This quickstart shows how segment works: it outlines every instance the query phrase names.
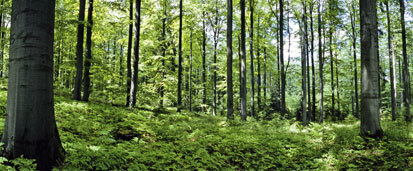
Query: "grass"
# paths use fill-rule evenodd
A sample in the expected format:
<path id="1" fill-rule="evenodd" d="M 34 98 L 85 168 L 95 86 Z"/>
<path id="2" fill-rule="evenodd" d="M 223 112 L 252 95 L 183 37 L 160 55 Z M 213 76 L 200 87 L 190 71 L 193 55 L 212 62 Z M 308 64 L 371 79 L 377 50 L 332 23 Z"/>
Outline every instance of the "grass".
<path id="1" fill-rule="evenodd" d="M 413 168 L 413 145 L 412 124 L 408 124 L 401 121 L 394 122 L 384 119 L 382 125 L 386 135 L 382 140 L 364 139 L 359 136 L 359 121 L 351 118 L 339 123 L 328 122 L 323 124 L 313 123 L 306 127 L 297 122 L 291 120 L 253 121 L 242 122 L 238 120 L 228 121 L 222 117 L 214 117 L 208 114 L 184 112 L 175 114 L 172 109 L 164 111 L 139 110 L 131 111 L 123 107 L 116 107 L 109 104 L 93 102 L 76 102 L 65 96 L 55 96 L 55 102 L 56 120 L 63 145 L 67 153 L 65 163 L 55 169 L 64 170 L 200 170 L 305 170 L 311 169 L 324 170 L 340 170 L 344 169 L 365 170 L 407 170 Z M 22 162 L 26 159 L 18 159 L 18 161 L 12 160 L 12 166 L 2 166 L 12 170 L 16 168 L 33 168 L 32 161 Z M 0 113 L 5 114 L 6 92 L 4 88 L 0 93 Z M 1 133 L 4 126 L 4 114 L 0 120 Z"/>

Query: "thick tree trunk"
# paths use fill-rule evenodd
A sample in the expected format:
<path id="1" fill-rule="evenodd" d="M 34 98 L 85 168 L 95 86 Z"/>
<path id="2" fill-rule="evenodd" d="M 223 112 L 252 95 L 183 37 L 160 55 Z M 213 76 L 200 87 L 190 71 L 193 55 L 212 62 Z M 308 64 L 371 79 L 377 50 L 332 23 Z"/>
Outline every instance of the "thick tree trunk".
<path id="1" fill-rule="evenodd" d="M 76 76 L 74 88 L 73 97 L 74 100 L 81 100 L 81 86 L 82 82 L 83 66 L 83 52 L 84 32 L 84 28 L 85 8 L 85 1 L 87 0 L 80 0 L 79 3 L 79 13 L 78 20 L 77 37 L 76 56 Z"/>
<path id="2" fill-rule="evenodd" d="M 91 49 L 92 43 L 92 38 L 93 18 L 93 0 L 89 0 L 88 15 L 87 33 L 86 38 L 86 57 L 84 65 L 85 65 L 84 78 L 83 96 L 82 100 L 84 101 L 88 101 L 89 100 L 90 92 L 90 70 L 92 59 L 92 47 Z"/>
<path id="3" fill-rule="evenodd" d="M 8 84 L 7 107 L 7 112 L 2 140 L 4 147 L 0 153 L 10 159 L 16 158 L 22 155 L 27 158 L 36 159 L 38 170 L 51 170 L 53 166 L 63 162 L 65 152 L 61 144 L 56 124 L 54 113 L 53 70 L 53 53 L 55 1 L 42 0 L 37 1 L 13 0 L 12 4 L 11 25 L 11 36 L 10 51 L 10 63 Z"/>
<path id="4" fill-rule="evenodd" d="M 241 18 L 241 65 L 241 77 L 240 81 L 241 93 L 241 120 L 246 121 L 247 117 L 246 95 L 247 94 L 246 79 L 246 33 L 245 35 L 246 30 L 245 7 L 245 0 L 240 0 Z"/>
<path id="5" fill-rule="evenodd" d="M 139 56 L 139 49 L 140 33 L 141 13 L 141 0 L 136 0 L 135 22 L 135 31 L 134 50 L 133 67 L 131 79 L 132 81 L 131 83 L 130 100 L 129 108 L 133 109 L 135 107 L 136 103 L 136 97 L 138 85 L 138 76 Z"/>
<path id="6" fill-rule="evenodd" d="M 395 56 L 393 55 L 392 42 L 391 23 L 390 17 L 389 2 L 390 4 L 389 0 L 386 0 L 386 7 L 387 23 L 388 39 L 388 43 L 389 63 L 390 72 L 391 92 L 391 104 L 392 120 L 395 121 L 396 119 L 396 96 L 397 96 L 395 72 L 396 67 L 395 64 Z"/>
<path id="7" fill-rule="evenodd" d="M 233 23 L 232 25 L 233 5 L 232 6 L 233 1 L 231 0 L 227 0 L 227 49 L 227 119 L 229 120 L 233 119 L 233 81 L 232 77 L 233 73 L 232 68 L 232 60 L 233 56 L 232 47 L 232 29 Z"/>
<path id="8" fill-rule="evenodd" d="M 253 38 L 254 34 L 253 31 L 254 23 L 254 19 L 253 15 L 254 13 L 253 0 L 251 0 L 249 1 L 250 9 L 250 26 L 251 24 L 250 31 L 250 50 L 249 48 L 250 54 L 250 62 L 251 80 L 251 91 L 250 96 L 251 96 L 250 100 L 251 106 L 251 117 L 254 118 L 255 116 L 254 96 L 254 90 L 255 92 L 254 85 L 255 84 L 254 77 L 254 66 L 253 62 L 254 58 L 253 45 Z"/>
<path id="9" fill-rule="evenodd" d="M 179 24 L 179 56 L 178 61 L 179 59 L 178 68 L 178 87 L 177 100 L 178 102 L 177 107 L 177 111 L 179 112 L 181 111 L 182 99 L 182 14 L 182 9 L 183 7 L 182 0 L 180 0 L 179 9 L 180 9 L 179 14 L 179 19 L 180 17 Z"/>
<path id="10" fill-rule="evenodd" d="M 410 93 L 410 80 L 409 67 L 409 63 L 407 55 L 406 35 L 405 22 L 404 16 L 405 14 L 405 9 L 404 0 L 399 0 L 401 17 L 402 38 L 403 56 L 403 81 L 404 91 L 403 95 L 404 99 L 403 98 L 404 104 L 405 109 L 406 107 L 405 114 L 405 120 L 409 122 L 410 122 L 412 117 L 410 115 L 410 100 L 411 102 Z"/>
<path id="11" fill-rule="evenodd" d="M 130 5 L 129 14 L 129 29 L 128 40 L 127 59 L 127 93 L 126 91 L 127 97 L 126 102 L 126 106 L 129 106 L 130 98 L 131 80 L 132 71 L 131 64 L 132 45 L 133 33 L 133 23 L 132 25 L 133 17 L 133 4 L 134 0 L 130 0 L 129 5 Z"/>
<path id="12" fill-rule="evenodd" d="M 355 114 L 356 118 L 359 118 L 359 109 L 358 86 L 358 79 L 357 66 L 357 62 L 356 43 L 356 37 L 355 26 L 356 28 L 355 17 L 356 14 L 354 2 L 352 2 L 352 10 L 350 18 L 351 18 L 352 32 L 352 40 L 353 48 L 354 66 L 354 78 L 355 100 L 355 104 L 356 102 L 355 109 Z"/>
<path id="13" fill-rule="evenodd" d="M 379 103 L 380 103 L 378 87 L 378 83 L 379 79 L 378 74 L 379 70 L 378 65 L 379 61 L 377 56 L 378 40 L 377 21 L 377 17 L 376 0 L 360 0 L 360 15 L 361 23 L 360 21 L 361 28 L 360 32 L 361 36 L 361 82 L 362 87 L 361 92 L 362 97 L 361 102 L 361 135 L 365 136 L 374 137 L 381 137 L 383 134 L 380 124 L 380 120 L 379 116 L 380 112 L 380 108 Z"/>
<path id="14" fill-rule="evenodd" d="M 281 116 L 284 117 L 286 113 L 286 108 L 285 97 L 286 91 L 285 93 L 286 87 L 286 76 L 284 64 L 284 56 L 283 49 L 284 45 L 283 36 L 284 27 L 283 20 L 284 19 L 283 15 L 284 11 L 283 10 L 284 6 L 283 4 L 283 0 L 279 0 L 280 9 L 279 28 L 280 49 L 280 54 L 281 72 Z"/>

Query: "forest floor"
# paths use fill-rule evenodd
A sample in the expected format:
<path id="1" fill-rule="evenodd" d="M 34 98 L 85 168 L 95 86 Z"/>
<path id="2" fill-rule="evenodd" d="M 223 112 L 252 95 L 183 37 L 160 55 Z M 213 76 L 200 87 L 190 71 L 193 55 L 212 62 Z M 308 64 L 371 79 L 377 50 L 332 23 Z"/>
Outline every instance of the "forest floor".
<path id="1" fill-rule="evenodd" d="M 208 114 L 183 112 L 178 114 L 172 109 L 161 112 L 146 110 L 136 110 L 132 112 L 124 107 L 118 107 L 103 103 L 93 102 L 86 103 L 71 100 L 68 96 L 56 95 L 55 100 L 55 112 L 57 124 L 63 146 L 67 153 L 65 163 L 56 169 L 63 170 L 211 170 L 301 170 L 307 169 L 328 170 L 356 169 L 369 170 L 408 170 L 413 168 L 413 124 L 409 125 L 403 122 L 394 122 L 387 120 L 382 120 L 382 126 L 386 135 L 380 140 L 364 139 L 359 136 L 359 121 L 349 119 L 338 123 L 328 122 L 323 124 L 313 123 L 308 126 L 304 127 L 298 122 L 290 120 L 254 121 L 228 121 L 223 117 L 214 117 Z M 4 116 L 6 104 L 6 88 L 0 84 L 0 134 L 4 126 Z M 24 159 L 11 160 L 14 166 L 0 164 L 0 168 L 33 168 L 32 161 Z M 0 157 L 0 162 L 4 163 L 8 160 Z"/>

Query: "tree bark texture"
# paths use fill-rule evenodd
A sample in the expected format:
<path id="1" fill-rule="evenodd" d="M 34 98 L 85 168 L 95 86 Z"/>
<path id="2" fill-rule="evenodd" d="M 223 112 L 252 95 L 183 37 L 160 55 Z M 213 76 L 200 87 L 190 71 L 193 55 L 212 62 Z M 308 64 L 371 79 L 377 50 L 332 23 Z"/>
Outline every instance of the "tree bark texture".
<path id="1" fill-rule="evenodd" d="M 85 65 L 84 78 L 83 96 L 82 100 L 84 101 L 88 101 L 89 100 L 90 92 L 90 70 L 92 59 L 92 39 L 93 19 L 93 0 L 89 0 L 88 14 L 88 18 L 86 38 L 86 57 L 84 65 Z"/>

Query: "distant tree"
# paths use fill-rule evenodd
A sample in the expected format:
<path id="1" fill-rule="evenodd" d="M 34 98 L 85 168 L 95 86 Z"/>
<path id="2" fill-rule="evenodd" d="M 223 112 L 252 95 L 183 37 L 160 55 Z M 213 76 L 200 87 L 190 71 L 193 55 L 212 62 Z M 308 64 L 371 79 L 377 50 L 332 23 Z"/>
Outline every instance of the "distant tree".
<path id="1" fill-rule="evenodd" d="M 127 97 L 126 102 L 126 106 L 129 106 L 130 98 L 131 80 L 132 71 L 131 64 L 132 49 L 133 31 L 133 22 L 132 24 L 133 18 L 133 4 L 134 0 L 130 0 L 129 3 L 129 29 L 128 40 L 127 59 L 127 93 L 126 91 Z"/>
<path id="2" fill-rule="evenodd" d="M 249 48 L 250 54 L 250 59 L 251 83 L 251 94 L 250 92 L 251 98 L 250 102 L 251 104 L 251 117 L 254 118 L 255 116 L 254 97 L 254 85 L 255 81 L 254 76 L 254 62 L 253 64 L 254 58 L 253 44 L 254 30 L 254 0 L 250 0 L 249 2 L 250 8 L 250 31 L 250 50 Z"/>
<path id="3" fill-rule="evenodd" d="M 388 43 L 389 63 L 390 73 L 391 91 L 391 95 L 390 93 L 391 99 L 391 104 L 392 120 L 395 121 L 396 119 L 396 96 L 397 94 L 396 85 L 395 68 L 396 70 L 395 61 L 395 57 L 393 54 L 392 44 L 392 40 L 391 25 L 390 12 L 389 8 L 390 4 L 389 0 L 386 0 L 385 5 L 386 5 L 387 25 L 388 39 Z"/>
<path id="4" fill-rule="evenodd" d="M 82 100 L 84 101 L 88 101 L 89 100 L 90 92 L 90 70 L 92 59 L 92 38 L 93 18 L 93 0 L 89 0 L 88 15 L 87 19 L 88 19 L 87 27 L 86 40 L 86 57 L 84 65 L 85 65 L 84 78 L 84 85 L 83 90 L 84 92 Z"/>
<path id="5" fill-rule="evenodd" d="M 233 73 L 232 68 L 233 70 L 232 61 L 233 56 L 232 47 L 232 29 L 233 23 L 232 25 L 233 5 L 232 6 L 233 1 L 231 0 L 227 0 L 227 118 L 228 120 L 233 119 L 233 80 L 232 75 Z"/>
<path id="6" fill-rule="evenodd" d="M 183 18 L 182 9 L 183 7 L 182 0 L 180 0 L 179 9 L 179 16 L 180 20 L 179 21 L 179 56 L 178 61 L 179 59 L 178 66 L 178 85 L 177 102 L 178 100 L 177 109 L 179 113 L 181 111 L 182 103 L 181 105 L 182 97 L 182 16 Z"/>
<path id="7" fill-rule="evenodd" d="M 244 120 L 244 122 L 247 118 L 247 114 L 246 97 L 247 93 L 246 80 L 246 49 L 245 45 L 246 37 L 245 33 L 246 31 L 245 24 L 246 26 L 245 13 L 245 0 L 240 0 L 241 18 L 241 74 L 240 85 L 241 91 L 240 95 L 241 101 L 241 120 Z"/>
<path id="8" fill-rule="evenodd" d="M 355 98 L 356 107 L 355 110 L 355 114 L 356 118 L 359 118 L 359 110 L 358 85 L 358 81 L 357 66 L 357 62 L 356 43 L 356 38 L 357 38 L 355 29 L 356 25 L 356 17 L 355 19 L 356 14 L 354 1 L 352 1 L 351 4 L 350 16 L 351 20 L 352 36 L 353 55 L 354 61 L 354 80 Z"/>
<path id="9" fill-rule="evenodd" d="M 78 20 L 77 37 L 76 56 L 76 76 L 73 97 L 74 100 L 81 100 L 81 88 L 83 69 L 83 50 L 84 32 L 84 28 L 85 8 L 85 1 L 87 0 L 80 0 L 79 3 L 79 13 Z"/>
<path id="10" fill-rule="evenodd" d="M 378 74 L 379 70 L 378 65 L 379 61 L 377 56 L 378 40 L 377 15 L 376 0 L 360 0 L 360 23 L 361 31 L 360 29 L 361 37 L 361 67 L 362 73 L 361 77 L 362 82 L 361 83 L 362 87 L 361 92 L 361 135 L 365 136 L 374 137 L 380 137 L 384 134 L 380 125 L 380 120 L 379 116 L 380 112 L 379 86 L 378 81 L 379 81 Z"/>
<path id="11" fill-rule="evenodd" d="M 130 101 L 129 108 L 134 108 L 136 104 L 136 97 L 138 85 L 138 80 L 139 52 L 140 34 L 141 14 L 141 0 L 136 0 L 136 4 L 135 19 L 135 27 L 136 31 L 135 32 L 134 49 L 133 68 L 132 76 L 131 77 L 132 81 L 131 84 Z"/>
<path id="12" fill-rule="evenodd" d="M 411 121 L 410 110 L 410 103 L 411 99 L 410 94 L 410 80 L 409 67 L 409 63 L 407 55 L 407 50 L 405 22 L 405 16 L 404 18 L 405 13 L 405 9 L 404 0 L 399 0 L 400 8 L 401 19 L 402 37 L 403 57 L 403 81 L 404 91 L 403 95 L 404 99 L 403 100 L 405 108 L 406 108 L 405 113 L 405 120 L 410 122 Z"/>
<path id="13" fill-rule="evenodd" d="M 1 155 L 11 159 L 19 157 L 22 155 L 27 158 L 36 159 L 38 170 L 51 170 L 53 166 L 63 162 L 64 156 L 64 150 L 61 144 L 56 124 L 54 113 L 53 72 L 53 51 L 55 8 L 55 1 L 36 1 L 12 0 L 11 29 L 10 56 L 10 64 L 8 86 L 7 112 L 2 140 L 4 144 L 4 150 Z"/>

